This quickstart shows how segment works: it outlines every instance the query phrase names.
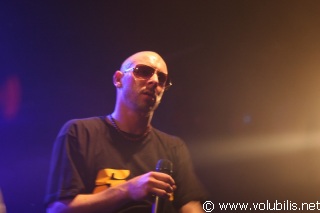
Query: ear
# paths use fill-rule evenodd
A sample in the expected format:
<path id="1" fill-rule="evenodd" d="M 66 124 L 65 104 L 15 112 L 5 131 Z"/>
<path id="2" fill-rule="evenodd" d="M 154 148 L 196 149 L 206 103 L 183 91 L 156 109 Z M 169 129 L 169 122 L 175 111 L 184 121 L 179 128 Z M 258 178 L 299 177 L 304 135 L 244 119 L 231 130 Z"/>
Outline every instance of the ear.
<path id="1" fill-rule="evenodd" d="M 124 75 L 123 72 L 122 72 L 118 70 L 118 71 L 115 72 L 113 76 L 113 81 L 114 85 L 118 88 L 122 87 L 122 82 L 121 80 Z"/>

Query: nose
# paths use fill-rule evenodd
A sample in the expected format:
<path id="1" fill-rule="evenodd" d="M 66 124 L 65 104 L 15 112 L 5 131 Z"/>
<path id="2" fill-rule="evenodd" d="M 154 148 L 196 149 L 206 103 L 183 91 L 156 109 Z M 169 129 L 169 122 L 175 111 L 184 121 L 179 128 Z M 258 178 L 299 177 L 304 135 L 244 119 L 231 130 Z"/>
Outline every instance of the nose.
<path id="1" fill-rule="evenodd" d="M 157 86 L 159 83 L 157 72 L 156 72 L 149 78 L 148 83 L 149 84 L 153 84 Z"/>

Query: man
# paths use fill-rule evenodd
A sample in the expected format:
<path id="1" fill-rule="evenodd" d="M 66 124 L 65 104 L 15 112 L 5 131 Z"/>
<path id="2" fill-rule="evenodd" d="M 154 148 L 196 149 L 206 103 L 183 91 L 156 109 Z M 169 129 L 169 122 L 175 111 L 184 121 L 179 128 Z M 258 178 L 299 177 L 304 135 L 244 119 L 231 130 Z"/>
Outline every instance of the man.
<path id="1" fill-rule="evenodd" d="M 46 200 L 47 212 L 127 212 L 151 212 L 152 203 L 157 196 L 165 200 L 165 212 L 175 212 L 174 208 L 183 213 L 190 212 L 194 213 L 203 212 L 200 201 L 204 199 L 204 195 L 194 175 L 189 155 L 185 145 L 179 138 L 166 134 L 152 127 L 151 122 L 155 110 L 158 106 L 165 90 L 171 85 L 168 76 L 167 66 L 161 56 L 154 52 L 148 51 L 142 51 L 131 56 L 123 62 L 121 69 L 115 72 L 113 79 L 117 92 L 116 104 L 113 113 L 106 116 L 72 120 L 67 123 L 61 130 L 55 142 L 50 170 Z M 172 177 L 166 173 L 154 172 L 158 159 L 169 159 L 174 165 Z"/>

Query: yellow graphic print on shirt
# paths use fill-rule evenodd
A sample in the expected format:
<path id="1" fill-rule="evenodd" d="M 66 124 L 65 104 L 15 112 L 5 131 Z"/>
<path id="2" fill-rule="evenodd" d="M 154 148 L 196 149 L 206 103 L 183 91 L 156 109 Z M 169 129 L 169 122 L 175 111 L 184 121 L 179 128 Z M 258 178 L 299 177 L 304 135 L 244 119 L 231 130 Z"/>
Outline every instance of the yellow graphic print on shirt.
<path id="1" fill-rule="evenodd" d="M 126 177 L 127 179 L 130 174 L 130 171 L 128 170 L 119 170 L 107 168 L 108 169 L 103 169 L 99 171 L 97 176 L 95 184 L 96 186 L 93 192 L 93 193 L 97 193 L 106 189 L 110 187 L 115 186 L 122 183 L 126 181 Z"/>
<path id="2" fill-rule="evenodd" d="M 129 176 L 130 175 L 130 171 L 128 170 L 119 170 L 107 168 L 108 169 L 103 169 L 99 171 L 97 176 L 95 184 L 96 186 L 93 192 L 93 193 L 97 193 L 102 191 L 110 187 L 115 186 L 119 184 L 124 183 Z M 173 194 L 170 194 L 170 196 L 169 200 L 172 201 L 173 201 Z"/>

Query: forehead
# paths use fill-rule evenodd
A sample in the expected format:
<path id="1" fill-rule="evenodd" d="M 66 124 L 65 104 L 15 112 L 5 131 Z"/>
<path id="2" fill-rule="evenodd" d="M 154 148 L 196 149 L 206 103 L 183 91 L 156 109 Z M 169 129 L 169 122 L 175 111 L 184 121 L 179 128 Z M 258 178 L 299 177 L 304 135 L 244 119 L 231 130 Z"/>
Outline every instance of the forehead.
<path id="1" fill-rule="evenodd" d="M 124 69 L 127 69 L 138 64 L 141 64 L 148 65 L 162 71 L 162 72 L 167 73 L 167 67 L 165 62 L 159 54 L 152 52 L 145 51 L 147 52 L 140 52 L 133 55 L 126 59 L 122 65 L 123 70 Z"/>

